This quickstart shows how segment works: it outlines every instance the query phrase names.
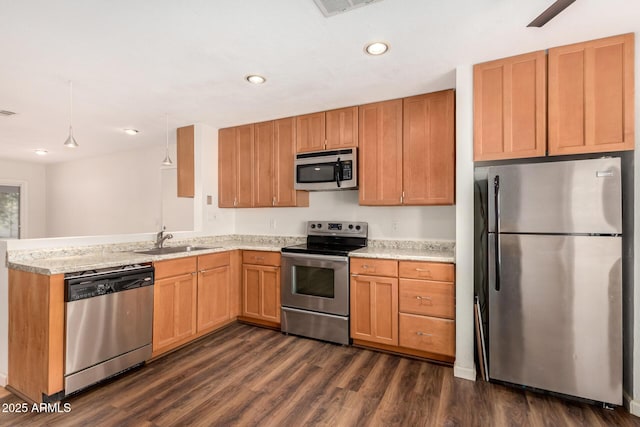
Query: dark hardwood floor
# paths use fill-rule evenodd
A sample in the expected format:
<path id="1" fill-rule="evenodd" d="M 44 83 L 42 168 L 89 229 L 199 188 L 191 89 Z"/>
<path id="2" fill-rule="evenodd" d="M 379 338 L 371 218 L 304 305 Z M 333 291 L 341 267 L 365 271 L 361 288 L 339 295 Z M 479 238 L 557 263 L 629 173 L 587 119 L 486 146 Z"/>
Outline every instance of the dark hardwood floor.
<path id="1" fill-rule="evenodd" d="M 475 382 L 454 378 L 452 368 L 421 361 L 350 347 L 344 347 L 302 338 L 284 335 L 275 331 L 235 323 L 229 327 L 130 373 L 68 399 L 71 411 L 67 413 L 0 413 L 0 426 L 176 426 L 192 425 L 211 426 L 455 426 L 638 426 L 640 421 L 620 407 L 613 411 L 481 381 Z M 0 387 L 0 401 L 2 408 L 23 402 Z"/>

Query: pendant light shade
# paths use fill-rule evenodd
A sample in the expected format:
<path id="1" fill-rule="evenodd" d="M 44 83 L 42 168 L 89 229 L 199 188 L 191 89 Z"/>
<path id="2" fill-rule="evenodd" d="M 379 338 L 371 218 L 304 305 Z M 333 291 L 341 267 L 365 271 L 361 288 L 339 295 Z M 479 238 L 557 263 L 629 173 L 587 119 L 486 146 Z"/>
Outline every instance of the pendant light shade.
<path id="1" fill-rule="evenodd" d="M 74 148 L 78 147 L 78 144 L 75 139 L 73 135 L 72 121 L 73 115 L 73 94 L 72 81 L 69 81 L 70 93 L 70 116 L 69 135 L 64 144 L 65 147 Z"/>
<path id="2" fill-rule="evenodd" d="M 162 163 L 163 166 L 171 166 L 173 163 L 169 156 L 169 136 L 168 119 L 168 115 L 166 115 L 166 154 L 164 159 Z"/>

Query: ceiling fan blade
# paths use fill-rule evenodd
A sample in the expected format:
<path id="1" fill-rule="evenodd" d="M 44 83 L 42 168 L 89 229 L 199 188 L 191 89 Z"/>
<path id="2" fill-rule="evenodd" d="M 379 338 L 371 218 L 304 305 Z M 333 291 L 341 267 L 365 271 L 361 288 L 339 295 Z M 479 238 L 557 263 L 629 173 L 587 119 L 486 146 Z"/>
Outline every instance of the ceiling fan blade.
<path id="1" fill-rule="evenodd" d="M 533 21 L 526 26 L 528 27 L 541 27 L 556 16 L 576 0 L 558 0 L 537 17 Z"/>

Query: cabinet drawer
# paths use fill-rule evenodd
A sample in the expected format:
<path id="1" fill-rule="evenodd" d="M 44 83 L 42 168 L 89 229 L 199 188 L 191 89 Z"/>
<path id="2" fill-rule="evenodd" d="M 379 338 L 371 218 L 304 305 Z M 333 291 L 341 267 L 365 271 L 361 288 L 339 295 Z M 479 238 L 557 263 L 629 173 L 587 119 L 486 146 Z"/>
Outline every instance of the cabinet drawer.
<path id="1" fill-rule="evenodd" d="M 399 276 L 405 278 L 426 279 L 439 281 L 452 282 L 454 281 L 454 265 L 449 263 L 439 263 L 416 261 L 399 261 Z"/>
<path id="2" fill-rule="evenodd" d="M 178 258 L 169 260 L 154 262 L 155 272 L 155 279 L 158 279 L 196 272 L 197 268 L 197 257 L 186 257 L 182 258 Z"/>
<path id="3" fill-rule="evenodd" d="M 230 257 L 229 252 L 224 252 L 220 253 L 216 253 L 204 255 L 198 257 L 198 271 L 203 271 L 208 270 L 231 264 L 230 263 Z"/>
<path id="4" fill-rule="evenodd" d="M 399 346 L 433 353 L 449 356 L 455 356 L 455 321 L 424 316 L 400 313 L 399 316 Z"/>
<path id="5" fill-rule="evenodd" d="M 430 281 L 409 279 L 400 279 L 399 286 L 399 310 L 400 312 L 454 319 L 455 315 L 454 291 L 454 287 L 452 283 Z"/>
<path id="6" fill-rule="evenodd" d="M 398 262 L 394 260 L 363 258 L 350 258 L 350 268 L 351 274 L 359 274 L 379 276 L 396 277 L 398 276 Z"/>
<path id="7" fill-rule="evenodd" d="M 256 251 L 246 250 L 243 253 L 243 263 L 246 264 L 263 265 L 280 266 L 281 262 L 281 254 L 278 252 Z"/>

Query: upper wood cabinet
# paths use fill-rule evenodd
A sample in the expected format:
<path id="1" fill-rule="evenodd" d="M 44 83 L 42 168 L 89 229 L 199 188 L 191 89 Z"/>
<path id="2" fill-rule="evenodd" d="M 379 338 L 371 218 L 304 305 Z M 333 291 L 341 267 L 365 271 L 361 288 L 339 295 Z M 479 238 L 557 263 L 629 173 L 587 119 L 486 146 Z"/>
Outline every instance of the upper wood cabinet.
<path id="1" fill-rule="evenodd" d="M 195 188 L 194 171 L 194 152 L 195 128 L 194 124 L 189 126 L 183 127 L 177 129 L 177 197 L 194 197 Z"/>
<path id="2" fill-rule="evenodd" d="M 549 66 L 548 72 L 549 84 L 549 155 L 558 155 L 628 150 L 634 149 L 634 33 L 617 36 L 559 47 L 550 49 L 548 54 Z"/>
<path id="3" fill-rule="evenodd" d="M 308 206 L 308 192 L 294 190 L 294 167 L 296 126 L 294 117 L 230 128 L 220 129 L 218 141 L 219 146 L 218 167 L 219 181 L 218 185 L 219 197 L 219 207 L 239 207 Z"/>
<path id="4" fill-rule="evenodd" d="M 359 204 L 364 205 L 441 205 L 454 203 L 455 165 L 455 146 L 454 127 L 455 119 L 454 90 L 448 90 L 429 94 L 359 106 Z"/>
<path id="5" fill-rule="evenodd" d="M 220 129 L 218 140 L 218 187 L 219 207 L 253 207 L 254 163 L 254 124 L 230 128 Z"/>
<path id="6" fill-rule="evenodd" d="M 323 150 L 325 142 L 325 112 L 320 112 L 318 113 L 309 114 L 298 116 L 296 118 L 297 135 L 296 140 L 297 152 L 305 152 Z"/>
<path id="7" fill-rule="evenodd" d="M 455 181 L 455 146 L 454 125 L 455 121 L 454 90 L 447 90 L 403 99 L 403 191 L 402 204 L 409 205 L 445 205 L 454 203 Z"/>
<path id="8" fill-rule="evenodd" d="M 474 161 L 480 161 L 545 156 L 546 146 L 546 56 L 544 51 L 530 53 L 474 65 Z"/>
<path id="9" fill-rule="evenodd" d="M 348 107 L 339 109 L 309 114 L 296 117 L 297 135 L 296 140 L 297 152 L 306 152 L 358 146 L 358 107 Z"/>
<path id="10" fill-rule="evenodd" d="M 325 149 L 337 149 L 358 146 L 358 107 L 348 107 L 325 112 L 326 140 L 326 144 Z"/>
<path id="11" fill-rule="evenodd" d="M 274 183 L 275 179 L 274 170 L 274 125 L 273 121 L 255 124 L 255 130 L 254 169 L 254 184 L 253 188 L 254 194 L 254 205 L 258 207 L 273 206 L 275 200 L 274 191 Z M 291 175 L 294 172 L 290 171 Z"/>
<path id="12" fill-rule="evenodd" d="M 393 100 L 359 106 L 359 161 L 358 165 L 359 193 L 359 204 L 364 205 L 397 205 L 401 203 L 402 187 L 402 114 L 403 104 L 401 99 Z"/>
<path id="13" fill-rule="evenodd" d="M 255 124 L 255 137 L 254 206 L 259 207 L 284 206 L 308 206 L 308 191 L 295 191 L 294 186 L 294 167 L 296 127 L 294 117 Z"/>

